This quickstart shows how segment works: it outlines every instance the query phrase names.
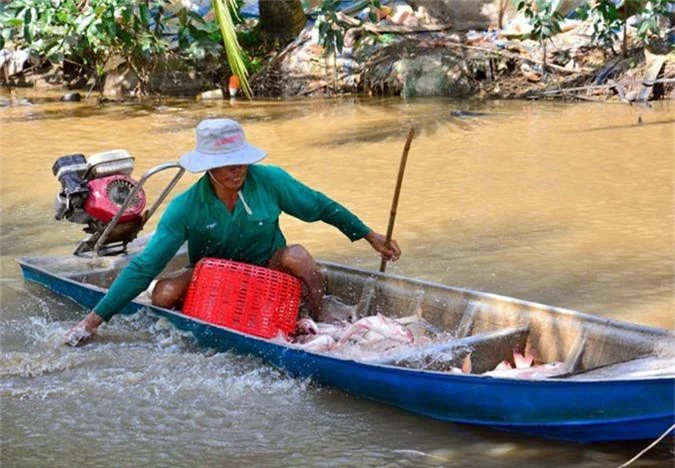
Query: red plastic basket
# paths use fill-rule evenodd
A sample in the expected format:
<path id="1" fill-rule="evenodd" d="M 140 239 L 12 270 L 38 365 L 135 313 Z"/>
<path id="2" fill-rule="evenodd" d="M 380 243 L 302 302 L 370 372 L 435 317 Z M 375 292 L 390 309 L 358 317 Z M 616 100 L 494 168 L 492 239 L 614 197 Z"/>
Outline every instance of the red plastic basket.
<path id="1" fill-rule="evenodd" d="M 183 308 L 185 314 L 213 324 L 220 325 L 263 338 L 273 338 L 280 331 L 287 335 L 293 331 L 296 325 L 301 291 L 301 282 L 293 276 L 271 269 L 233 261 L 211 258 L 203 258 L 196 265 L 187 293 Z"/>

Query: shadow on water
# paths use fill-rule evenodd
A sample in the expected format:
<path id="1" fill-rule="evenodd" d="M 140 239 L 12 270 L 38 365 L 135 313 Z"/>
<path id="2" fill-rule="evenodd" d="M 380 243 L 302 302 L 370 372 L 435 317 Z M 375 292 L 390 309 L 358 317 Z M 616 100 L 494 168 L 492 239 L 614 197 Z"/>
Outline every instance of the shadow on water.
<path id="1" fill-rule="evenodd" d="M 3 108 L 5 112 L 11 110 L 16 114 L 22 112 L 26 115 L 12 115 L 15 121 L 24 121 L 59 120 L 65 118 L 82 119 L 104 115 L 107 120 L 123 120 L 131 118 L 146 118 L 150 115 L 171 115 L 189 111 L 188 116 L 181 116 L 181 127 L 191 128 L 203 118 L 226 114 L 230 111 L 236 111 L 240 119 L 252 122 L 283 120 L 293 119 L 315 114 L 320 106 L 328 110 L 332 107 L 341 107 L 341 102 L 324 100 L 303 105 L 292 101 L 277 102 L 261 101 L 233 101 L 219 100 L 198 102 L 192 99 L 149 99 L 142 101 L 111 101 L 98 104 L 94 102 L 63 103 L 53 99 L 36 100 L 35 105 Z M 3 109 L 0 109 L 0 118 L 3 114 Z M 198 114 L 190 111 L 200 110 Z"/>
<path id="2" fill-rule="evenodd" d="M 229 101 L 223 100 L 199 102 L 186 99 L 148 99 L 144 101 L 114 101 L 97 104 L 92 102 L 62 103 L 57 98 L 35 99 L 35 105 L 22 109 L 24 115 L 16 115 L 21 109 L 15 109 L 16 113 L 11 118 L 16 122 L 29 122 L 59 120 L 65 117 L 76 120 L 104 116 L 109 120 L 146 119 L 150 116 L 180 116 L 179 120 L 156 125 L 151 129 L 155 133 L 171 133 L 193 129 L 201 119 L 211 117 L 226 117 L 236 112 L 236 118 L 245 124 L 252 123 L 300 120 L 325 112 L 327 118 L 334 116 L 336 110 L 360 104 L 361 98 L 335 99 L 319 99 L 308 102 L 294 101 Z M 357 141 L 364 143 L 378 142 L 400 136 L 401 131 L 413 126 L 418 130 L 431 134 L 453 128 L 468 131 L 474 127 L 479 119 L 494 118 L 496 114 L 481 112 L 453 100 L 447 100 L 447 109 L 435 107 L 433 111 L 412 115 L 405 115 L 397 119 L 396 125 L 383 126 L 379 117 L 370 122 L 359 121 L 359 129 L 350 129 L 348 134 L 342 135 L 338 132 L 330 140 L 319 146 L 336 146 Z M 397 99 L 374 101 L 367 104 L 378 112 L 385 112 L 391 115 L 400 115 L 404 104 Z M 188 116 L 181 115 L 185 110 L 189 112 Z"/>
<path id="3" fill-rule="evenodd" d="M 675 124 L 675 118 L 670 120 L 659 121 L 651 122 L 637 122 L 633 124 L 621 125 L 616 125 L 597 127 L 592 127 L 585 129 L 580 130 L 581 133 L 586 133 L 598 131 L 618 130 L 623 129 L 638 129 L 644 127 L 656 126 L 667 125 L 671 125 Z"/>
<path id="4" fill-rule="evenodd" d="M 489 439 L 495 446 L 492 452 L 506 458 L 516 459 L 524 463 L 536 462 L 537 466 L 604 466 L 617 466 L 631 459 L 650 445 L 653 441 L 629 441 L 583 444 L 516 435 L 480 427 L 461 425 L 462 429 L 474 435 L 479 439 Z M 659 466 L 663 463 L 673 460 L 675 437 L 666 437 L 642 456 L 637 466 Z M 490 456 L 490 449 L 487 450 L 486 458 Z"/>
<path id="5" fill-rule="evenodd" d="M 418 139 L 423 133 L 427 136 L 432 136 L 455 130 L 466 132 L 474 130 L 478 126 L 486 124 L 482 122 L 474 122 L 451 115 L 452 113 L 448 108 L 448 111 L 417 116 L 413 118 L 403 119 L 395 125 L 382 126 L 381 122 L 365 122 L 355 129 L 336 130 L 329 140 L 315 144 L 314 147 L 332 148 L 354 143 L 367 144 L 372 144 L 394 139 L 401 139 L 406 133 L 409 128 L 414 128 Z"/>

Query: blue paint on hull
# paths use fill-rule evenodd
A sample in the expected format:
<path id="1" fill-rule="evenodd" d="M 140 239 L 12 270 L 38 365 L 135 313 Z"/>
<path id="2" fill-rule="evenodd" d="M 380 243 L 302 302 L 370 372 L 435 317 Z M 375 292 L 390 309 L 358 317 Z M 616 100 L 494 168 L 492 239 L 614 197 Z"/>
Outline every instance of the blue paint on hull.
<path id="1" fill-rule="evenodd" d="M 361 397 L 440 420 L 478 425 L 519 433 L 576 442 L 601 442 L 625 440 L 653 439 L 659 436 L 675 422 L 675 378 L 657 378 L 626 380 L 567 381 L 561 380 L 528 381 L 422 371 L 391 366 L 375 365 L 313 353 L 253 337 L 187 317 L 174 311 L 132 302 L 120 312 L 128 315 L 148 306 L 159 316 L 166 318 L 178 328 L 192 333 L 200 345 L 222 351 L 226 350 L 256 356 L 296 377 L 309 378 L 319 383 L 337 388 Z M 99 288 L 59 277 L 45 270 L 20 262 L 25 279 L 38 283 L 88 308 L 93 308 L 106 291 Z"/>

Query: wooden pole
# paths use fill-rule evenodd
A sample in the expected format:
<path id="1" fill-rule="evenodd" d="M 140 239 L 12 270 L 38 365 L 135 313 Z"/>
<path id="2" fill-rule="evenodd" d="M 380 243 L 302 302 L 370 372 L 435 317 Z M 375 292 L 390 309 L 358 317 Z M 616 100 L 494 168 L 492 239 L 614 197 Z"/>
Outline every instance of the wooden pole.
<path id="1" fill-rule="evenodd" d="M 386 236 L 386 245 L 389 246 L 392 238 L 393 231 L 401 187 L 406 164 L 409 150 L 415 133 L 415 129 L 411 127 L 409 131 L 400 162 L 398 176 L 394 194 L 391 207 L 389 221 Z M 387 262 L 383 257 L 380 266 L 380 272 L 385 272 Z"/>

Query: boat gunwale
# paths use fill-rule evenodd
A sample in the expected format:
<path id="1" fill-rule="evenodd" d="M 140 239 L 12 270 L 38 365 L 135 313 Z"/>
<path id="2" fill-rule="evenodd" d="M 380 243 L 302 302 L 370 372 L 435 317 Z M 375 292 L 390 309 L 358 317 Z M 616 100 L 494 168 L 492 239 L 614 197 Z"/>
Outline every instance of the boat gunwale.
<path id="1" fill-rule="evenodd" d="M 672 380 L 675 385 L 675 375 L 655 376 L 644 376 L 636 378 L 592 378 L 580 380 L 560 379 L 553 378 L 537 380 L 509 378 L 497 376 L 478 374 L 457 374 L 439 371 L 411 368 L 375 362 L 361 361 L 350 358 L 303 349 L 290 343 L 280 343 L 271 339 L 266 339 L 243 333 L 236 330 L 207 322 L 197 318 L 179 312 L 135 300 L 130 301 L 137 307 L 137 311 L 145 307 L 157 312 L 158 316 L 170 315 L 180 319 L 195 322 L 203 326 L 212 327 L 244 339 L 254 340 L 267 345 L 273 345 L 284 352 L 290 351 L 303 353 L 316 358 L 325 359 L 332 359 L 367 367 L 375 367 L 392 371 L 433 376 L 437 379 L 455 381 L 477 380 L 482 381 L 489 378 L 491 383 L 503 385 L 549 386 L 558 385 L 562 382 L 566 385 L 613 384 L 622 382 L 633 383 L 640 381 Z M 56 274 L 29 261 L 33 259 L 61 259 L 69 256 L 30 257 L 26 256 L 15 259 L 21 266 L 36 270 L 47 276 L 72 284 L 76 287 L 92 290 L 104 294 L 108 289 L 96 285 L 80 282 L 66 276 Z M 387 274 L 321 261 L 320 264 L 345 270 L 393 278 L 408 281 L 418 282 L 443 289 L 447 288 L 454 289 L 454 287 L 437 283 L 433 283 L 402 276 Z M 645 331 L 675 338 L 674 334 L 668 330 L 608 319 L 610 325 L 614 323 L 636 328 L 632 331 Z M 534 303 L 530 303 L 552 309 L 554 313 L 558 311 L 584 315 L 591 319 L 597 318 L 582 312 Z M 42 283 L 32 280 L 28 280 L 48 289 L 57 294 L 83 306 L 70 297 L 52 289 Z M 200 340 L 190 331 L 196 341 Z M 498 297 L 509 298 L 508 296 L 494 295 Z M 478 292 L 478 294 L 493 294 Z M 601 325 L 608 324 L 601 321 Z M 521 299 L 510 298 L 516 301 Z"/>
<path id="2" fill-rule="evenodd" d="M 329 261 L 317 260 L 318 265 L 349 273 L 356 273 L 360 275 L 386 279 L 391 279 L 426 287 L 430 287 L 439 291 L 445 291 L 494 300 L 505 303 L 512 304 L 560 315 L 569 318 L 578 318 L 585 322 L 590 322 L 597 325 L 621 328 L 637 332 L 645 332 L 675 339 L 675 330 L 671 330 L 654 326 L 639 324 L 601 316 L 573 309 L 541 303 L 535 301 L 462 287 L 390 273 L 383 273 L 358 267 L 349 266 Z M 33 259 L 43 260 L 72 258 L 85 260 L 91 260 L 95 257 L 80 257 L 73 255 L 64 255 L 62 256 L 26 256 L 15 259 L 18 263 L 27 262 Z M 131 258 L 141 251 L 136 251 L 116 258 Z M 100 271 L 115 269 L 111 267 L 98 269 Z M 106 291 L 107 289 L 95 285 L 91 285 Z M 47 273 L 50 270 L 43 268 Z"/>
<path id="3" fill-rule="evenodd" d="M 595 315 L 585 312 L 558 306 L 554 306 L 514 297 L 467 288 L 458 287 L 436 282 L 387 273 L 382 273 L 325 261 L 317 261 L 317 263 L 345 271 L 353 271 L 369 275 L 374 277 L 389 278 L 444 290 L 481 297 L 524 306 L 534 309 L 547 311 L 567 317 L 578 318 L 599 325 L 608 325 L 631 329 L 635 331 L 643 331 L 675 338 L 675 330 L 670 330 L 653 326 L 639 324 Z"/>

